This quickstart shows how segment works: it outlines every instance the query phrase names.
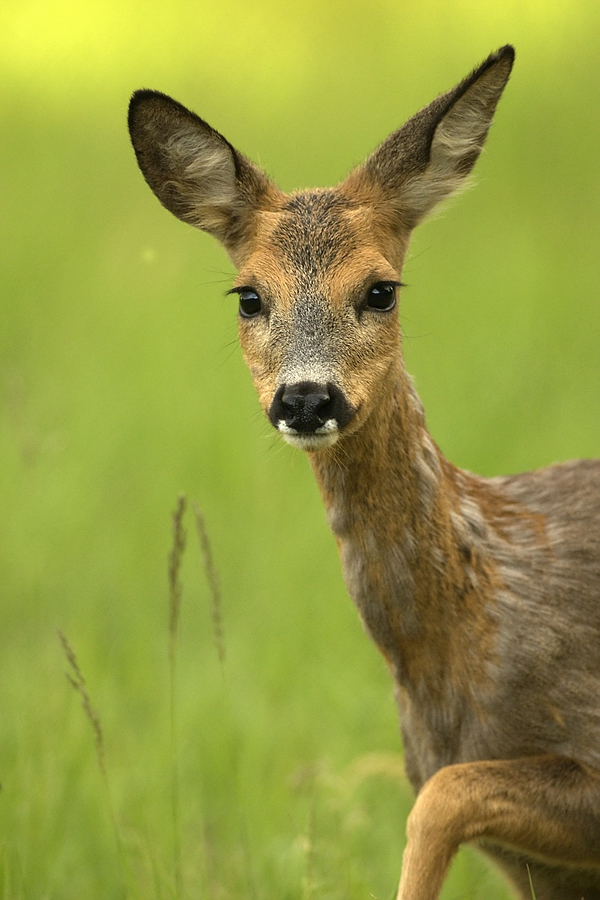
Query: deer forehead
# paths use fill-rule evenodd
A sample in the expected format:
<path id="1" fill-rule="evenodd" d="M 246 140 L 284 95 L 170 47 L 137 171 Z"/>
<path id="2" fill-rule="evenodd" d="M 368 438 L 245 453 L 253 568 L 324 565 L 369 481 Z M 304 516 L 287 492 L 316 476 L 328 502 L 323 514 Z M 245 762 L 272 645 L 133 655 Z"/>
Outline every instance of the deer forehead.
<path id="1" fill-rule="evenodd" d="M 292 312 L 299 303 L 325 303 L 331 312 L 344 309 L 361 292 L 377 281 L 397 280 L 400 272 L 390 262 L 381 241 L 373 208 L 356 203 L 332 189 L 308 191 L 287 197 L 279 208 L 259 212 L 255 218 L 253 239 L 250 251 L 236 278 L 236 286 L 251 286 L 266 295 L 264 299 L 276 305 L 280 313 Z"/>

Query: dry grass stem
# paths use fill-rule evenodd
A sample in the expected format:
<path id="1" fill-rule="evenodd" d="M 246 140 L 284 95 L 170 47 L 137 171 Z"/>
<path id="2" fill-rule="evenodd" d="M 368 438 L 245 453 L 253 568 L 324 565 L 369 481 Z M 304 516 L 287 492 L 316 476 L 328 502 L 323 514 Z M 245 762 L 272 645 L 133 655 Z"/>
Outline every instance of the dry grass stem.
<path id="1" fill-rule="evenodd" d="M 98 714 L 92 705 L 83 675 L 80 668 L 74 651 L 63 632 L 58 629 L 58 636 L 71 671 L 66 673 L 66 677 L 79 695 L 85 713 L 92 727 L 98 763 L 104 778 L 105 774 L 105 751 L 103 735 L 100 719 Z"/>
<path id="2" fill-rule="evenodd" d="M 186 544 L 186 532 L 182 524 L 183 517 L 186 507 L 186 499 L 184 495 L 180 495 L 176 508 L 172 515 L 173 544 L 168 557 L 168 573 L 170 597 L 169 608 L 169 632 L 172 655 L 177 634 L 181 605 L 182 585 L 179 579 L 179 573 Z"/>
<path id="3" fill-rule="evenodd" d="M 169 676 L 171 759 L 171 785 L 173 840 L 173 865 L 176 896 L 179 898 L 183 897 L 183 881 L 181 857 L 180 814 L 176 701 L 176 655 L 178 631 L 183 587 L 179 575 L 186 543 L 186 532 L 182 524 L 186 506 L 186 497 L 180 494 L 175 511 L 172 515 L 172 526 L 173 542 L 168 558 L 169 610 Z"/>
<path id="4" fill-rule="evenodd" d="M 222 598 L 217 570 L 215 565 L 210 541 L 203 513 L 198 505 L 194 503 L 195 520 L 204 564 L 204 568 L 212 599 L 211 609 L 212 613 L 214 639 L 221 668 L 225 662 L 225 646 L 222 613 Z"/>
<path id="5" fill-rule="evenodd" d="M 105 759 L 105 746 L 103 733 L 99 715 L 92 705 L 84 677 L 73 649 L 63 632 L 58 629 L 58 636 L 70 669 L 66 674 L 67 679 L 80 696 L 82 706 L 86 716 L 92 727 L 97 760 L 105 795 L 107 808 L 116 843 L 122 869 L 125 880 L 129 885 L 134 896 L 139 896 L 124 850 L 123 844 L 113 805 Z"/>

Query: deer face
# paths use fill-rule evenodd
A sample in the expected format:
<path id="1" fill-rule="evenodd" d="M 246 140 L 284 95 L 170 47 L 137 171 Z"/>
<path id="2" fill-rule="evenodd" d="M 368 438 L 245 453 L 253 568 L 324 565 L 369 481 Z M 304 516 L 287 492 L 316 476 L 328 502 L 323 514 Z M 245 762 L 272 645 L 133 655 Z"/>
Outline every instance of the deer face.
<path id="1" fill-rule="evenodd" d="M 375 239 L 373 210 L 350 201 L 335 190 L 306 192 L 285 199 L 278 210 L 257 214 L 253 248 L 241 267 L 233 290 L 240 296 L 239 329 L 241 345 L 265 414 L 288 443 L 306 450 L 317 450 L 335 443 L 341 435 L 355 431 L 368 416 L 399 353 L 399 330 L 396 306 L 401 274 L 382 253 Z"/>
<path id="2" fill-rule="evenodd" d="M 494 111 L 510 72 L 514 51 L 505 46 L 455 88 L 436 99 L 385 140 L 377 150 L 337 188 L 284 195 L 262 173 L 204 121 L 169 97 L 153 91 L 138 91 L 131 100 L 129 116 L 130 133 L 140 168 L 159 200 L 178 217 L 214 235 L 224 245 L 239 272 L 233 291 L 240 297 L 239 329 L 241 344 L 265 414 L 288 442 L 311 452 L 326 447 L 360 428 L 377 404 L 400 361 L 400 337 L 396 306 L 402 266 L 412 228 L 441 200 L 460 187 L 473 166 L 485 140 Z"/>

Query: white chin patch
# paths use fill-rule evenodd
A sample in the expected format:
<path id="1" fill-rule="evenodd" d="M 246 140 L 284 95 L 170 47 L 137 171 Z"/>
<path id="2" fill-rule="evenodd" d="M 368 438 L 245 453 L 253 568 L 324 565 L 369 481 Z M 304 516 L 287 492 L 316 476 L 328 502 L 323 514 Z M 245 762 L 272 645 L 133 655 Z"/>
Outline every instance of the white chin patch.
<path id="1" fill-rule="evenodd" d="M 329 419 L 320 427 L 316 431 L 309 434 L 299 432 L 287 425 L 284 420 L 280 420 L 277 424 L 277 428 L 287 442 L 294 447 L 307 451 L 316 451 L 333 445 L 338 439 L 340 434 L 336 419 Z"/>

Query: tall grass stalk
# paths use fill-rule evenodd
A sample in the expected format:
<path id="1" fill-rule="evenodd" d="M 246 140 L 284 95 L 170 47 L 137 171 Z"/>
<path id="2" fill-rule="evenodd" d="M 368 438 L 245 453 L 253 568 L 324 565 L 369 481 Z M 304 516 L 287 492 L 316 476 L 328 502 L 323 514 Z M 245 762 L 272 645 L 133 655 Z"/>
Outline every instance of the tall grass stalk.
<path id="1" fill-rule="evenodd" d="M 134 896 L 140 897 L 126 856 L 117 819 L 114 808 L 106 764 L 104 737 L 100 718 L 98 713 L 92 704 L 83 674 L 79 665 L 75 652 L 63 632 L 59 628 L 58 636 L 70 669 L 66 674 L 67 679 L 79 695 L 84 712 L 92 728 L 97 761 L 103 787 L 107 809 L 117 848 L 125 885 L 125 893 L 128 894 L 130 887 Z"/>
<path id="2" fill-rule="evenodd" d="M 196 502 L 194 508 L 196 527 L 207 580 L 211 596 L 211 613 L 213 625 L 213 637 L 216 648 L 222 675 L 225 679 L 225 661 L 226 657 L 222 613 L 222 598 L 218 574 L 215 563 L 203 513 Z"/>
<path id="3" fill-rule="evenodd" d="M 207 581 L 211 598 L 211 614 L 213 626 L 213 638 L 217 652 L 222 677 L 225 705 L 230 721 L 232 736 L 236 732 L 233 708 L 227 680 L 226 665 L 226 653 L 222 609 L 222 597 L 217 569 L 214 560 L 211 544 L 203 513 L 196 502 L 194 508 L 196 527 Z M 238 748 L 234 746 L 231 756 L 231 763 L 234 780 L 234 786 L 240 819 L 240 827 L 247 881 L 250 897 L 256 900 L 257 892 L 250 847 L 249 830 L 242 795 Z"/>
<path id="4" fill-rule="evenodd" d="M 186 542 L 186 532 L 182 524 L 186 506 L 186 499 L 184 495 L 179 496 L 176 508 L 172 515 L 172 525 L 173 541 L 168 560 L 169 604 L 169 701 L 170 723 L 171 781 L 172 822 L 173 834 L 173 866 L 176 897 L 183 898 L 183 879 L 181 853 L 180 808 L 176 695 L 177 659 L 177 644 L 181 606 L 182 586 L 179 575 Z"/>

